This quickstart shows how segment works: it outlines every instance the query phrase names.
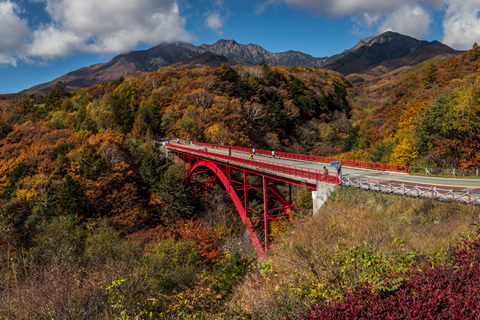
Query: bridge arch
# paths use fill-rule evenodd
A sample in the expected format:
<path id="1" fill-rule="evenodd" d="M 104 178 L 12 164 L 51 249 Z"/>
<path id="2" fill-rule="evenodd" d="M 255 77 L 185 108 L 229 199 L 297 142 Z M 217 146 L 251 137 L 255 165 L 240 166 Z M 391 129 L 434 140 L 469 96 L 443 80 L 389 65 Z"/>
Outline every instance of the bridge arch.
<path id="1" fill-rule="evenodd" d="M 201 169 L 206 168 L 210 170 L 224 186 L 227 192 L 231 198 L 242 220 L 243 224 L 247 227 L 253 244 L 256 249 L 258 255 L 263 255 L 263 249 L 250 220 L 243 204 L 230 181 L 222 170 L 214 163 L 210 161 L 206 160 L 199 160 L 190 166 L 186 181 L 187 184 L 191 180 L 191 176 L 197 171 Z"/>

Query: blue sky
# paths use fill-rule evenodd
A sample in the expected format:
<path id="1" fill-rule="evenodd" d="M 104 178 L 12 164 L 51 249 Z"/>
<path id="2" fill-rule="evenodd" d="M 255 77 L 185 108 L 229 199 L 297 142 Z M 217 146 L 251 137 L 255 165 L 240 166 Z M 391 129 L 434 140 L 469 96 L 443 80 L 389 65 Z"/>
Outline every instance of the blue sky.
<path id="1" fill-rule="evenodd" d="M 66 73 L 88 65 L 106 61 L 118 54 L 137 49 L 145 49 L 165 41 L 185 41 L 198 45 L 204 43 L 211 44 L 220 39 L 233 39 L 242 44 L 257 44 L 272 52 L 298 50 L 316 57 L 330 56 L 352 47 L 361 39 L 389 30 L 412 36 L 418 39 L 438 40 L 457 49 L 469 49 L 475 41 L 480 43 L 480 0 L 239 0 L 29 0 L 0 0 L 0 93 L 17 92 L 43 82 L 50 81 Z"/>

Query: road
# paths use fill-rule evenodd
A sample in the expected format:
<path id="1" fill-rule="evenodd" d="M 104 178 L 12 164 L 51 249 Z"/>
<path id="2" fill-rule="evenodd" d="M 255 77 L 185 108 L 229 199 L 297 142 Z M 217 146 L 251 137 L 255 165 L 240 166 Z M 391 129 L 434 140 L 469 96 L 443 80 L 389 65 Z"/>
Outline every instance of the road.
<path id="1" fill-rule="evenodd" d="M 426 186 L 430 187 L 435 186 L 444 189 L 452 189 L 457 192 L 464 192 L 468 191 L 477 193 L 480 192 L 480 179 L 439 178 L 437 177 L 414 176 L 404 173 L 384 172 L 365 169 L 347 167 L 342 166 L 342 175 L 347 177 L 369 179 L 375 181 L 379 180 L 384 182 L 401 183 L 411 186 Z M 320 170 L 324 170 L 325 166 L 331 173 L 337 170 L 328 164 L 275 157 L 273 160 L 271 156 L 257 155 L 253 158 L 257 159 L 306 168 Z M 227 154 L 228 150 L 219 148 L 217 149 L 208 148 L 208 151 Z M 180 144 L 181 146 L 190 148 L 195 151 L 203 148 L 199 146 Z M 232 151 L 232 155 L 246 157 L 248 157 L 248 153 Z M 176 141 L 171 143 L 175 145 Z"/>

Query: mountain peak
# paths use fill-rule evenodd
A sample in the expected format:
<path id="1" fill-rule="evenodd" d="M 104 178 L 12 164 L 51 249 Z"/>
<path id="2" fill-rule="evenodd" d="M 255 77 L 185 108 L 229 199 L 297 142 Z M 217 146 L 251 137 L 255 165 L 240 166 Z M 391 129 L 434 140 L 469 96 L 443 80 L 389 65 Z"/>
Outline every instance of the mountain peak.
<path id="1" fill-rule="evenodd" d="M 437 41 L 431 42 L 416 39 L 412 37 L 391 31 L 387 31 L 377 36 L 370 37 L 360 40 L 360 42 L 349 50 L 345 51 L 340 57 L 325 67 L 344 74 L 357 73 L 361 73 L 377 66 L 383 66 L 387 70 L 392 70 L 404 65 L 413 65 L 434 57 L 439 56 L 453 55 L 459 52 Z"/>
<path id="2" fill-rule="evenodd" d="M 238 45 L 238 43 L 234 40 L 221 39 L 217 41 L 214 45 Z"/>
<path id="3" fill-rule="evenodd" d="M 379 44 L 387 42 L 398 41 L 413 41 L 418 42 L 420 41 L 409 36 L 404 35 L 391 31 L 387 31 L 377 36 L 373 36 L 361 39 L 355 46 L 345 52 L 349 52 L 357 50 L 362 47 L 367 46 L 369 47 L 376 43 Z"/>

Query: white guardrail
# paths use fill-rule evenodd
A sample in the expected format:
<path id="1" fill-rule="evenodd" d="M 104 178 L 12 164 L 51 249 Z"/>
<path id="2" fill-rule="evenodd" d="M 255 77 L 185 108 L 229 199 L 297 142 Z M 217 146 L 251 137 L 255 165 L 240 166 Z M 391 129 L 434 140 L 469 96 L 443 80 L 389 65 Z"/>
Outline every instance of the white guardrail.
<path id="1" fill-rule="evenodd" d="M 386 181 L 380 181 L 361 178 L 351 178 L 347 176 L 343 176 L 341 182 L 342 186 L 346 186 L 369 191 L 399 195 L 418 198 L 428 198 L 443 201 L 453 201 L 470 204 L 480 205 L 480 193 L 477 193 L 469 191 L 458 191 L 451 189 L 446 189 L 433 186 L 426 186 L 412 185 L 401 183 L 394 183 Z"/>

